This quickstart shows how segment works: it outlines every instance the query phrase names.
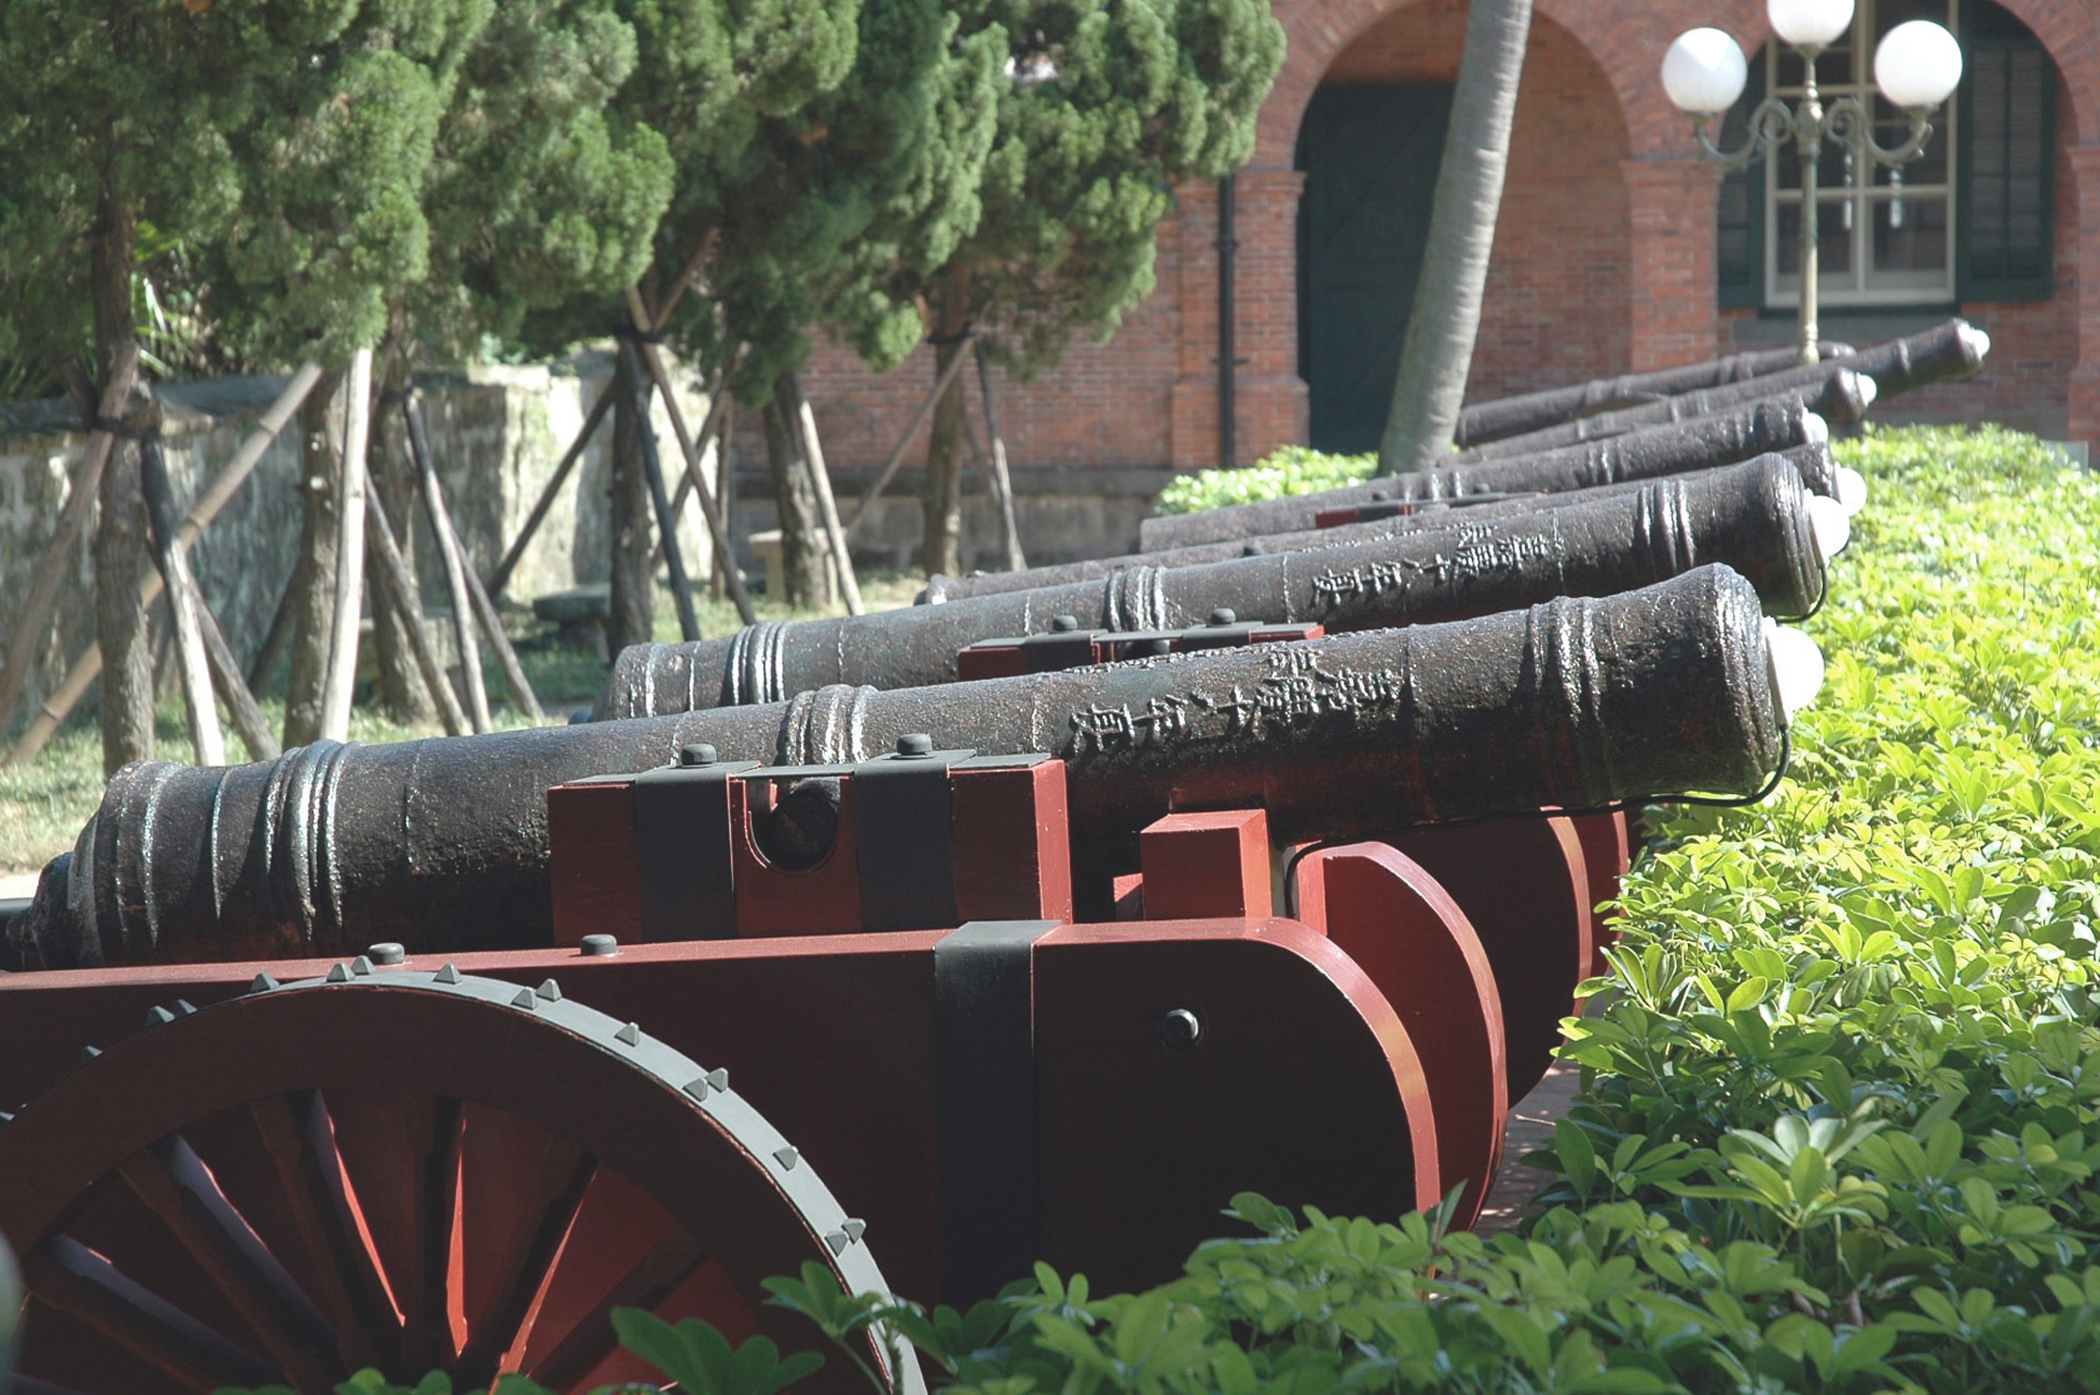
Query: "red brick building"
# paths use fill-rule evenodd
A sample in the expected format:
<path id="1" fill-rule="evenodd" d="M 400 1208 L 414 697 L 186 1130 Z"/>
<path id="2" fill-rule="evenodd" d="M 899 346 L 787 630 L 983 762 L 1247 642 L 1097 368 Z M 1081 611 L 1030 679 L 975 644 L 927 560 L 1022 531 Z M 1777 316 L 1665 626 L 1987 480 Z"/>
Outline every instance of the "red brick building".
<path id="1" fill-rule="evenodd" d="M 1657 76 L 1674 35 L 1699 23 L 1728 29 L 1753 58 L 1745 107 L 1798 75 L 1766 63 L 1763 0 L 1538 0 L 1470 391 L 1477 399 L 1787 341 L 1793 331 L 1794 165 L 1729 180 L 1695 157 L 1688 121 L 1668 104 Z M 1903 415 L 1932 419 L 2000 419 L 2062 440 L 2100 437 L 2100 264 L 2100 211 L 2083 237 L 2079 210 L 2100 208 L 2100 0 L 1860 0 L 1852 48 L 1834 50 L 1818 68 L 1827 93 L 1868 72 L 1877 35 L 1905 18 L 1936 18 L 1962 38 L 1968 70 L 1925 159 L 1901 172 L 1848 173 L 1834 150 L 1823 165 L 1824 336 L 1864 343 L 1960 312 L 1988 329 L 1996 345 L 1983 378 L 1902 400 Z M 1362 419 L 1384 400 L 1413 282 L 1406 245 L 1424 223 L 1465 24 L 1465 0 L 1274 0 L 1290 42 L 1282 73 L 1261 115 L 1256 153 L 1234 180 L 1235 457 L 1249 462 L 1282 442 L 1359 448 Z M 1108 347 L 1076 344 L 1059 370 L 1026 387 L 1001 385 L 1000 417 L 1016 467 L 1210 466 L 1220 458 L 1217 191 L 1193 187 L 1160 233 L 1157 291 Z M 826 348 L 810 374 L 833 461 L 850 472 L 881 460 L 931 380 L 926 352 L 887 379 Z M 1883 142 L 1900 140 L 1900 118 L 1884 107 Z"/>

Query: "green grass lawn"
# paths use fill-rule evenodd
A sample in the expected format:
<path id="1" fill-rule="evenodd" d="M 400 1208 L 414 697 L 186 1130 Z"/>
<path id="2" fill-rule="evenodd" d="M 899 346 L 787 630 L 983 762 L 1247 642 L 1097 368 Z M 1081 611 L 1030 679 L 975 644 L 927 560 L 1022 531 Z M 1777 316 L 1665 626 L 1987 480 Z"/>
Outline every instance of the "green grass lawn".
<path id="1" fill-rule="evenodd" d="M 23 767 L 0 765 L 0 876 L 31 872 L 72 846 L 82 826 L 96 810 L 104 784 L 98 719 L 91 700 L 76 710 L 35 761 Z M 592 652 L 555 645 L 552 627 L 537 621 L 526 608 L 507 611 L 506 626 L 548 721 L 557 723 L 596 698 L 609 666 Z M 351 715 L 350 738 L 373 744 L 443 735 L 441 726 L 392 722 L 370 702 L 370 682 L 361 682 L 358 706 Z M 166 759 L 187 759 L 189 744 L 183 708 L 171 672 L 163 675 L 166 695 L 157 712 L 159 754 Z M 924 581 L 916 576 L 873 571 L 860 578 L 864 603 L 870 611 L 910 604 Z M 510 705 L 499 669 L 485 653 L 483 666 L 495 724 L 499 730 L 526 725 L 522 714 Z M 733 604 L 701 598 L 696 607 L 703 635 L 713 637 L 732 632 L 739 624 Z M 656 638 L 675 642 L 681 635 L 668 587 L 659 587 Z M 798 612 L 762 596 L 753 598 L 761 619 L 811 618 L 820 612 Z M 274 729 L 282 730 L 282 670 L 273 689 L 261 697 Z M 245 756 L 245 750 L 221 715 L 230 756 Z"/>

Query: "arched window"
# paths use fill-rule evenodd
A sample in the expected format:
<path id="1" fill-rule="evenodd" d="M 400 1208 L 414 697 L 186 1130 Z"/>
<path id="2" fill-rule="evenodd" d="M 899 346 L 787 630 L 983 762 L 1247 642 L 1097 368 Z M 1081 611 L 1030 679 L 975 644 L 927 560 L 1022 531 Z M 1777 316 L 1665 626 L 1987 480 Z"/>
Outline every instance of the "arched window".
<path id="1" fill-rule="evenodd" d="M 2054 68 L 2038 40 L 2003 7 L 1988 0 L 1858 0 L 1851 35 L 1819 58 L 1816 74 L 1824 97 L 1857 96 L 1875 113 L 1877 139 L 1887 147 L 1902 142 L 1908 120 L 1874 91 L 1871 57 L 1881 37 L 1897 23 L 1924 17 L 1946 24 L 1961 38 L 1965 59 L 1963 84 L 1935 120 L 1936 130 L 1921 159 L 1895 168 L 1852 159 L 1840 144 L 1825 143 L 1819 167 L 1821 299 L 1826 311 L 2047 298 L 2052 284 Z M 1798 305 L 1801 204 L 1799 151 L 1792 144 L 1723 182 L 1719 207 L 1718 281 L 1721 305 L 1787 311 Z M 1803 68 L 1799 57 L 1772 41 L 1754 59 L 1744 98 L 1726 120 L 1723 136 L 1730 149 L 1742 140 L 1749 110 L 1766 96 L 1798 101 Z"/>

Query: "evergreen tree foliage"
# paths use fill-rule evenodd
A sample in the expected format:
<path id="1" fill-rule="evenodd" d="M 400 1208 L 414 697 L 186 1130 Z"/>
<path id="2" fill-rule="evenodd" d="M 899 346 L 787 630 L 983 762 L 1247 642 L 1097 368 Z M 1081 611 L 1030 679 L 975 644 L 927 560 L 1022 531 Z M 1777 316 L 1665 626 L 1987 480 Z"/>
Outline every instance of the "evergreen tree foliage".
<path id="1" fill-rule="evenodd" d="M 980 216 L 944 262 L 930 271 L 900 265 L 886 287 L 889 296 L 926 306 L 926 330 L 938 348 L 936 373 L 972 331 L 986 333 L 994 356 L 1024 382 L 1057 362 L 1075 332 L 1106 341 L 1154 287 L 1154 239 L 1179 183 L 1219 178 L 1251 154 L 1255 116 L 1283 59 L 1283 33 L 1264 0 L 991 0 L 983 17 L 1006 34 L 1011 56 L 999 95 L 996 140 L 985 167 Z M 958 376 L 938 408 L 929 450 L 924 560 L 930 572 L 959 570 L 960 450 L 966 385 Z"/>
<path id="2" fill-rule="evenodd" d="M 399 287 L 378 361 L 383 402 L 397 402 L 419 357 L 458 362 L 518 343 L 526 316 L 581 294 L 612 295 L 641 275 L 673 186 L 674 171 L 663 135 L 607 109 L 639 62 L 635 28 L 606 0 L 511 0 L 497 8 L 465 58 L 440 124 L 421 200 L 431 227 L 429 274 L 419 282 Z M 401 619 L 388 612 L 374 617 L 380 693 L 392 715 L 404 720 L 427 720 L 435 714 Z M 373 434 L 372 477 L 378 496 L 412 543 L 417 531 L 406 527 L 418 489 L 397 413 L 389 412 Z"/>
<path id="3" fill-rule="evenodd" d="M 222 231 L 232 215 L 245 173 L 227 135 L 243 116 L 234 98 L 248 68 L 246 47 L 214 41 L 225 21 L 185 5 L 127 3 L 82 7 L 55 0 L 15 0 L 0 9 L 0 235 L 0 290 L 26 289 L 29 294 L 9 297 L 0 350 L 53 365 L 91 343 L 90 366 L 110 411 L 129 410 L 141 360 L 132 296 L 140 249 L 171 251 Z M 153 700 L 147 632 L 132 587 L 146 537 L 136 444 L 122 440 L 112 452 L 101 481 L 94 548 L 97 631 L 103 657 L 103 746 L 106 769 L 153 754 Z"/>
<path id="4" fill-rule="evenodd" d="M 999 358 L 1025 379 L 1054 364 L 1075 331 L 1106 340 L 1153 288 L 1154 236 L 1180 182 L 1216 179 L 1241 164 L 1252 151 L 1255 115 L 1283 60 L 1283 33 L 1264 0 L 998 0 L 990 15 L 1009 32 L 1013 66 L 1001 94 L 998 140 L 985 172 L 982 220 L 924 291 L 953 328 L 980 327 L 990 332 Z"/>
<path id="5" fill-rule="evenodd" d="M 866 0 L 860 8 L 856 63 L 833 89 L 815 94 L 797 111 L 758 122 L 747 144 L 721 152 L 705 173 L 709 306 L 679 323 L 680 342 L 702 360 L 722 367 L 738 354 L 728 388 L 745 404 L 766 409 L 810 352 L 812 331 L 828 324 L 879 369 L 895 366 L 924 335 L 917 304 L 887 292 L 896 268 L 937 266 L 979 215 L 978 186 L 992 140 L 1005 35 L 995 27 L 961 36 L 961 17 L 933 0 Z M 783 421 L 765 433 L 782 531 L 792 600 L 801 605 L 829 602 L 829 567 L 810 489 L 795 484 L 808 465 L 794 423 Z"/>
<path id="6" fill-rule="evenodd" d="M 432 225 L 424 204 L 441 125 L 470 52 L 495 8 L 492 0 L 283 0 L 258 6 L 216 5 L 207 16 L 222 17 L 227 41 L 249 54 L 247 78 L 226 96 L 236 115 L 224 133 L 246 177 L 230 224 L 215 246 L 223 276 L 216 278 L 215 313 L 256 357 L 287 362 L 310 356 L 332 365 L 383 340 L 391 306 L 430 271 Z"/>
<path id="7" fill-rule="evenodd" d="M 671 197 L 675 173 L 665 136 L 611 108 L 615 96 L 636 72 L 639 56 L 635 27 L 607 0 L 505 0 L 467 54 L 451 101 L 441 121 L 422 202 L 431 224 L 429 275 L 406 298 L 406 333 L 444 358 L 470 356 L 489 338 L 514 343 L 527 314 L 582 294 L 611 295 L 638 279 L 647 266 L 654 234 Z"/>

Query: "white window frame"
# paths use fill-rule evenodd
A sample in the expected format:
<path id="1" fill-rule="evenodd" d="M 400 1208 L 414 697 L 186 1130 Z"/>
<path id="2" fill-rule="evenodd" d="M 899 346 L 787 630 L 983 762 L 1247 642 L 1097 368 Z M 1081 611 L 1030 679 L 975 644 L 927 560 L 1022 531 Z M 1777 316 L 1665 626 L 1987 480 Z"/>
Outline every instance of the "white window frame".
<path id="1" fill-rule="evenodd" d="M 1947 183 L 1927 185 L 1875 185 L 1871 157 L 1853 174 L 1866 177 L 1865 185 L 1823 186 L 1818 201 L 1825 231 L 1852 211 L 1849 269 L 1836 273 L 1825 263 L 1820 280 L 1820 305 L 1828 308 L 1951 304 L 1956 297 L 1959 101 L 1954 95 L 1934 114 L 1931 141 L 1945 152 Z M 1917 271 L 1875 272 L 1870 267 L 1874 221 L 1870 208 L 1901 197 L 1938 199 L 1945 198 L 1947 256 L 1939 273 Z M 1768 309 L 1798 309 L 1800 297 L 1799 273 L 1779 270 L 1781 209 L 1798 209 L 1802 201 L 1800 187 L 1780 188 L 1776 149 L 1760 161 L 1764 183 L 1764 303 Z M 1819 92 L 1826 103 L 1840 96 L 1855 96 L 1872 112 L 1877 98 L 1871 71 L 1876 0 L 1857 0 L 1852 30 L 1846 41 L 1854 57 L 1851 83 L 1821 81 L 1822 68 L 1819 63 Z M 1793 106 L 1801 97 L 1802 87 L 1778 85 L 1781 49 L 1776 38 L 1767 40 L 1766 91 Z M 1947 0 L 1944 24 L 1959 34 L 1959 0 Z"/>

